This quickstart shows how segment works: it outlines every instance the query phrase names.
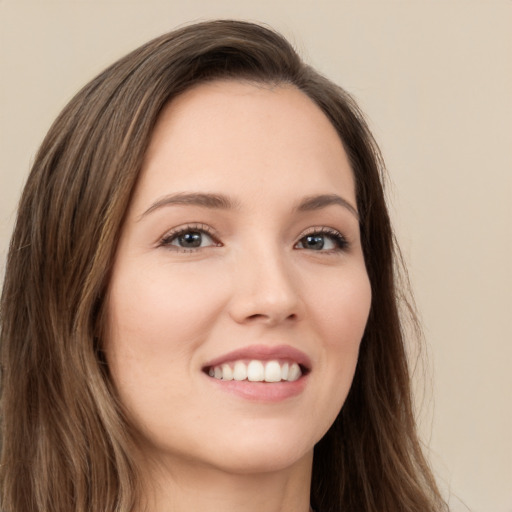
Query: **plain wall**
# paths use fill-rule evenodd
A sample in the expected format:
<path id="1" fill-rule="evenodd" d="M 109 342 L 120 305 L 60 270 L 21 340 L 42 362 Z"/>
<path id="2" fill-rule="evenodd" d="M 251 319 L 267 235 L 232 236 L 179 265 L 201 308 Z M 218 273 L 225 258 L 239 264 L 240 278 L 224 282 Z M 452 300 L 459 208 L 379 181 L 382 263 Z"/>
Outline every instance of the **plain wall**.
<path id="1" fill-rule="evenodd" d="M 370 1 L 188 0 L 175 1 L 137 0 L 0 0 L 0 268 L 2 274 L 17 201 L 38 145 L 58 112 L 78 89 L 111 62 L 143 42 L 186 22 L 222 17 L 232 17 L 269 23 L 290 38 L 307 60 L 355 95 L 366 114 L 384 153 L 392 182 L 389 192 L 391 208 L 423 320 L 428 345 L 426 370 L 416 372 L 417 398 L 421 430 L 442 488 L 458 497 L 474 512 L 512 512 L 512 225 L 512 1 L 390 0 Z M 459 500 L 452 497 L 453 512 L 467 510 Z"/>

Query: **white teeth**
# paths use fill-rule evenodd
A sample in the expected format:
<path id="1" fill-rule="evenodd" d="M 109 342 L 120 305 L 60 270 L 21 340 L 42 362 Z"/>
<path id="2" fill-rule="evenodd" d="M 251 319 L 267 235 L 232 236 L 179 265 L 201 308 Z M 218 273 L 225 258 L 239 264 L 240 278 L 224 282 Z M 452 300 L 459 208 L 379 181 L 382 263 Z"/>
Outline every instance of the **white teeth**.
<path id="1" fill-rule="evenodd" d="M 264 380 L 265 376 L 265 369 L 263 365 L 260 361 L 254 360 L 249 363 L 247 370 L 247 377 L 249 381 L 256 382 L 260 382 Z"/>
<path id="2" fill-rule="evenodd" d="M 223 364 L 222 367 L 222 377 L 220 377 L 224 380 L 233 380 L 234 376 L 233 374 L 233 370 L 231 368 L 228 364 Z"/>
<path id="3" fill-rule="evenodd" d="M 253 360 L 246 364 L 242 361 L 236 361 L 233 366 L 226 364 L 209 368 L 208 372 L 209 376 L 221 380 L 234 380 L 239 381 L 248 380 L 252 382 L 274 382 L 287 381 L 292 382 L 297 380 L 302 376 L 302 372 L 298 363 L 280 363 L 274 360 L 265 363 L 258 360 Z"/>
<path id="4" fill-rule="evenodd" d="M 288 380 L 289 370 L 289 363 L 287 362 L 283 364 L 283 365 L 281 368 L 281 379 L 284 380 Z"/>
<path id="5" fill-rule="evenodd" d="M 288 378 L 287 380 L 291 382 L 295 381 L 300 377 L 302 373 L 298 364 L 294 363 L 290 366 L 289 371 Z"/>
<path id="6" fill-rule="evenodd" d="M 247 378 L 247 366 L 242 362 L 236 362 L 234 366 L 233 376 L 234 380 L 240 381 L 248 379 Z"/>
<path id="7" fill-rule="evenodd" d="M 282 377 L 281 367 L 277 361 L 271 361 L 266 364 L 265 369 L 264 381 L 268 382 L 277 382 L 281 381 Z"/>

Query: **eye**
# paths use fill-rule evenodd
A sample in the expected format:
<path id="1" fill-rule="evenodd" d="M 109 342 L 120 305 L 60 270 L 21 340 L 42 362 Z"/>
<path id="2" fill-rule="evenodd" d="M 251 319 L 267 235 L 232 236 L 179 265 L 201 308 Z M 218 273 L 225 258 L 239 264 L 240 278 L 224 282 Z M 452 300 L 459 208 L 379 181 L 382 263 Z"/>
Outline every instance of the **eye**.
<path id="1" fill-rule="evenodd" d="M 295 247 L 299 249 L 305 249 L 313 251 L 317 251 L 332 252 L 346 249 L 348 247 L 348 243 L 343 235 L 336 230 L 325 228 L 321 228 L 307 234 L 301 238 Z"/>
<path id="2" fill-rule="evenodd" d="M 160 245 L 166 247 L 178 250 L 181 249 L 185 251 L 198 249 L 211 246 L 221 245 L 213 239 L 213 236 L 208 233 L 205 228 L 201 228 L 189 226 L 167 234 L 162 240 Z"/>

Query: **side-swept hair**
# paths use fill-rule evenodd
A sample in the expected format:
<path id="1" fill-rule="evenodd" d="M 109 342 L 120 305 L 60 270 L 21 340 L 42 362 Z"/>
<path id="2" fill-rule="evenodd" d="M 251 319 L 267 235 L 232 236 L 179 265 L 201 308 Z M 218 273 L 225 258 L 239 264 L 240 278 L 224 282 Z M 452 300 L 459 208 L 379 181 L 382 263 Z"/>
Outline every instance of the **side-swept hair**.
<path id="1" fill-rule="evenodd" d="M 435 512 L 445 509 L 418 443 L 412 410 L 409 375 L 399 315 L 395 247 L 382 187 L 383 166 L 379 150 L 355 102 L 346 92 L 303 63 L 290 44 L 276 32 L 252 23 L 220 20 L 188 26 L 155 39 L 121 59 L 84 87 L 69 103 L 51 127 L 37 155 L 22 196 L 9 252 L 1 304 L 1 424 L 0 509 L 10 512 L 130 512 L 140 501 L 137 470 L 131 456 L 134 445 L 130 425 L 117 400 L 101 350 L 105 311 L 104 299 L 121 228 L 158 115 L 169 101 L 192 86 L 216 79 L 248 80 L 266 84 L 290 84 L 304 92 L 322 109 L 337 131 L 347 153 L 354 174 L 364 256 L 372 290 L 372 302 L 352 389 L 335 423 L 315 448 L 311 500 L 318 512 Z"/>

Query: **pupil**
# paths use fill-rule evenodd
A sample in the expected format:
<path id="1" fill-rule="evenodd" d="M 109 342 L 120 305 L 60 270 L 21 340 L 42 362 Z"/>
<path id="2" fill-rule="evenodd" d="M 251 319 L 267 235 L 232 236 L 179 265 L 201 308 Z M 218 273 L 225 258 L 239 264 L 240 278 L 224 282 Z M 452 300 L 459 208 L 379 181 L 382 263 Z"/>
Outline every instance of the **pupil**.
<path id="1" fill-rule="evenodd" d="M 309 248 L 319 250 L 323 248 L 324 244 L 324 239 L 322 235 L 310 235 L 306 237 L 306 244 Z"/>
<path id="2" fill-rule="evenodd" d="M 201 246 L 202 238 L 201 233 L 197 232 L 189 232 L 184 234 L 179 237 L 179 242 L 182 247 L 193 248 Z"/>

